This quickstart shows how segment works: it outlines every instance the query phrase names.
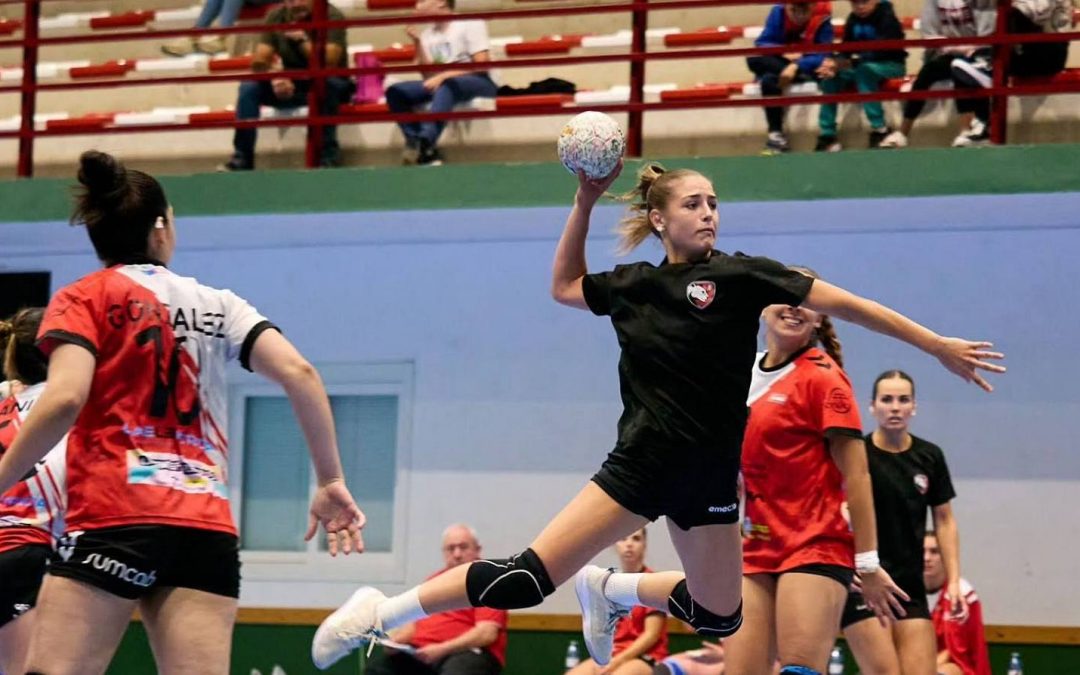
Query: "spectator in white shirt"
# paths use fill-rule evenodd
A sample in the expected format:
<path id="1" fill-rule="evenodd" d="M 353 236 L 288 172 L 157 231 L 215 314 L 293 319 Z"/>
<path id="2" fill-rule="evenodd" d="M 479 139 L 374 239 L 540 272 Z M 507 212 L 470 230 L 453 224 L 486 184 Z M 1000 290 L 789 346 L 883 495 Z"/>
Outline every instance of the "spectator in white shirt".
<path id="1" fill-rule="evenodd" d="M 411 112 L 419 106 L 430 103 L 430 113 L 450 112 L 455 105 L 479 97 L 495 97 L 496 86 L 487 70 L 426 70 L 425 66 L 436 64 L 482 62 L 490 60 L 488 30 L 483 20 L 453 20 L 454 0 L 416 0 L 416 15 L 432 23 L 422 30 L 412 24 L 406 28 L 406 33 L 416 46 L 417 60 L 423 79 L 394 84 L 386 90 L 387 104 L 392 112 Z M 406 139 L 405 164 L 440 165 L 443 159 L 436 145 L 447 122 L 409 122 L 400 124 Z"/>

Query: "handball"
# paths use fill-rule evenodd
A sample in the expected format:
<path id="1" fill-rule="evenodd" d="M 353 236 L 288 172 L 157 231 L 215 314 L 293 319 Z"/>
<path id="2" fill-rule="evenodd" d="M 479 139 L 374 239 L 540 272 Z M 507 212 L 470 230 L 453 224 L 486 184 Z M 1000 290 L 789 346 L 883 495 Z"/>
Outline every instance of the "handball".
<path id="1" fill-rule="evenodd" d="M 587 178 L 595 180 L 603 178 L 611 174 L 624 152 L 625 140 L 622 130 L 617 122 L 609 116 L 601 112 L 589 111 L 576 115 L 564 126 L 557 143 L 558 154 L 562 163 L 570 173 L 577 175 L 579 170 L 583 171 Z"/>

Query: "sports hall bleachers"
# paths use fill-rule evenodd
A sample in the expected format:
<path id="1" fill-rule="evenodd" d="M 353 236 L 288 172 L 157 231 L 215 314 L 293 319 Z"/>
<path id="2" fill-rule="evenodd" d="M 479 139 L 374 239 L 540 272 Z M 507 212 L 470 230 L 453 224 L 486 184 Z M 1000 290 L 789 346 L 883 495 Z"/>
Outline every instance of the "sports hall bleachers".
<path id="1" fill-rule="evenodd" d="M 129 127 L 150 124 L 183 124 L 189 120 L 230 118 L 237 85 L 235 81 L 39 91 L 35 127 L 77 129 L 91 133 L 106 126 Z M 229 36 L 230 54 L 171 58 L 159 52 L 160 38 L 43 46 L 39 53 L 38 82 L 45 83 L 246 72 L 253 33 Z M 494 59 L 628 52 L 630 48 L 630 14 L 620 13 L 489 20 Z M 758 107 L 649 112 L 645 116 L 646 155 L 743 154 L 759 150 L 765 122 Z M 40 30 L 44 38 L 94 32 L 112 34 L 190 28 L 200 8 L 189 0 L 77 0 L 44 2 Z M 451 125 L 443 144 L 450 161 L 549 160 L 564 115 L 467 120 Z M 750 46 L 768 10 L 767 4 L 651 11 L 647 36 L 649 50 Z M 650 61 L 646 67 L 646 101 L 704 97 L 757 96 L 757 90 L 742 57 Z M 92 144 L 150 164 L 149 169 L 208 170 L 229 154 L 231 130 L 211 130 L 99 135 Z M 573 100 L 549 99 L 552 106 L 626 102 L 629 95 L 629 66 L 622 62 L 499 69 L 497 80 L 518 87 L 553 75 L 576 83 L 580 91 Z M 1080 139 L 1080 111 L 1075 93 L 1010 100 L 1010 142 L 1073 141 Z M 392 123 L 377 122 L 344 126 L 340 132 L 347 165 L 395 163 L 401 139 Z M 402 26 L 350 27 L 349 52 L 373 51 L 388 65 L 410 62 L 410 49 L 401 47 Z M 304 140 L 302 127 L 263 129 L 258 162 L 261 168 L 301 165 Z M 66 173 L 83 143 L 62 136 L 39 138 L 35 143 L 36 174 Z M 950 105 L 933 104 L 921 120 L 913 140 L 915 145 L 946 145 L 956 131 Z M 412 3 L 404 0 L 340 0 L 335 3 L 350 18 L 408 13 Z M 808 150 L 816 133 L 816 106 L 803 106 L 789 111 L 788 123 L 795 136 L 796 150 Z M 842 135 L 851 147 L 864 147 L 866 130 L 858 106 L 842 106 Z M 0 48 L 0 86 L 16 86 L 22 78 L 20 50 Z M 458 11 L 484 11 L 539 6 L 535 0 L 460 0 Z M 0 132 L 18 129 L 19 93 L 9 90 L 0 97 Z M 0 41 L 20 36 L 21 4 L 0 6 Z M 919 0 L 897 0 L 896 5 L 910 37 L 917 37 Z M 17 152 L 15 139 L 0 139 L 0 172 L 12 174 Z M 1063 79 L 1080 80 L 1080 52 L 1074 48 Z M 833 2 L 834 22 L 842 25 L 849 3 Z M 910 49 L 908 71 L 913 74 L 921 61 L 921 49 Z M 344 109 L 359 119 L 380 106 Z M 475 101 L 478 108 L 512 105 L 514 101 Z M 545 0 L 542 7 L 571 6 L 582 3 Z M 246 13 L 246 25 L 260 24 L 258 11 Z M 814 93 L 815 84 L 797 86 L 792 93 Z M 894 120 L 899 114 L 897 102 L 886 105 Z M 389 80 L 411 76 L 407 73 L 393 73 Z"/>

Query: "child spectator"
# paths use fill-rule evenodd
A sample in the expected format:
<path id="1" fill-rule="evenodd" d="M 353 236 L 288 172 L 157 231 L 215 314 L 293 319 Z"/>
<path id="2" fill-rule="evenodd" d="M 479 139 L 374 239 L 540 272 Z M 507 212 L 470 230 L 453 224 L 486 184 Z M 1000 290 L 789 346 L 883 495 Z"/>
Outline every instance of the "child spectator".
<path id="1" fill-rule="evenodd" d="M 906 51 L 901 49 L 881 50 L 871 49 L 866 51 L 841 53 L 824 59 L 817 71 L 822 91 L 827 94 L 838 93 L 853 84 L 859 93 L 877 92 L 883 80 L 901 77 L 905 74 Z M 851 0 L 852 10 L 845 23 L 843 42 L 858 42 L 880 40 L 897 40 L 905 38 L 903 29 L 889 0 Z M 823 103 L 820 108 L 819 117 L 820 135 L 815 150 L 820 151 L 840 151 L 842 147 L 837 138 L 837 103 Z M 892 130 L 887 127 L 882 104 L 877 101 L 863 103 L 863 109 L 871 128 L 868 147 L 875 149 Z"/>
<path id="2" fill-rule="evenodd" d="M 818 44 L 831 44 L 833 40 L 833 31 L 828 3 L 790 2 L 776 5 L 771 9 L 762 32 L 755 42 L 756 47 L 769 47 L 791 45 L 794 49 L 792 53 L 755 56 L 748 57 L 747 63 L 760 85 L 762 96 L 780 96 L 790 84 L 814 80 L 816 71 L 822 64 L 825 54 L 821 53 L 802 54 L 797 51 L 797 47 Z M 778 106 L 769 106 L 764 109 L 768 126 L 768 135 L 763 154 L 772 155 L 788 152 L 791 148 L 783 127 L 785 108 Z"/>

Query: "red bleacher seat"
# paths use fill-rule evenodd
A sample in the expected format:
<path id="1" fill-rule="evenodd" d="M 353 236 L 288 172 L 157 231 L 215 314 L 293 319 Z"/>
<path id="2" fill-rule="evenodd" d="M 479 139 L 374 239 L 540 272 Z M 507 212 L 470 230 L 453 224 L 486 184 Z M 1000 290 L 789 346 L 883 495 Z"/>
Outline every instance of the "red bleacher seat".
<path id="1" fill-rule="evenodd" d="M 721 83 L 715 84 L 701 85 L 689 88 L 668 90 L 660 92 L 660 100 L 663 102 L 697 100 L 711 100 L 728 98 L 734 93 L 733 88 L 737 87 L 740 92 L 742 85 Z"/>
<path id="2" fill-rule="evenodd" d="M 729 30 L 722 30 L 715 28 L 705 28 L 696 31 L 680 33 L 675 33 L 664 36 L 664 45 L 668 47 L 681 46 L 707 45 L 708 44 L 729 44 L 735 36 L 733 32 Z"/>
<path id="3" fill-rule="evenodd" d="M 253 59 L 252 54 L 234 57 L 210 59 L 207 63 L 209 71 L 214 72 L 242 70 L 250 70 Z"/>
<path id="4" fill-rule="evenodd" d="M 136 27 L 144 25 L 153 19 L 155 15 L 155 11 L 133 11 L 113 15 L 91 18 L 89 24 L 91 29 L 112 29 L 119 28 Z"/>
<path id="5" fill-rule="evenodd" d="M 46 130 L 53 130 L 62 129 L 69 130 L 77 130 L 94 131 L 100 129 L 113 122 L 116 113 L 91 113 L 79 117 L 50 120 L 46 122 Z"/>
<path id="6" fill-rule="evenodd" d="M 547 54 L 568 53 L 575 45 L 570 41 L 543 39 L 528 41 L 517 43 L 510 43 L 505 46 L 505 51 L 507 56 L 518 56 Z"/>
<path id="7" fill-rule="evenodd" d="M 122 77 L 135 68 L 135 61 L 127 60 L 113 60 L 100 64 L 93 64 L 88 66 L 76 67 L 71 67 L 68 72 L 71 79 L 105 77 Z"/>
<path id="8" fill-rule="evenodd" d="M 561 107 L 566 104 L 573 102 L 574 98 L 573 94 L 539 94 L 535 95 L 512 96 L 496 97 L 496 110 L 502 110 L 526 107 Z"/>

